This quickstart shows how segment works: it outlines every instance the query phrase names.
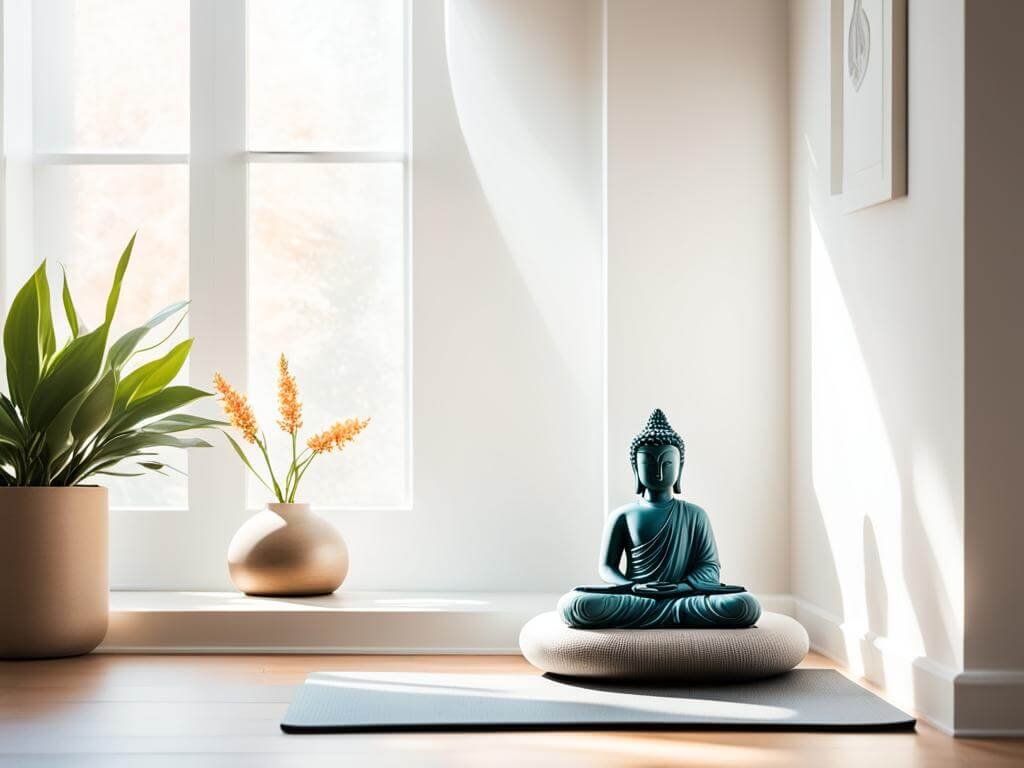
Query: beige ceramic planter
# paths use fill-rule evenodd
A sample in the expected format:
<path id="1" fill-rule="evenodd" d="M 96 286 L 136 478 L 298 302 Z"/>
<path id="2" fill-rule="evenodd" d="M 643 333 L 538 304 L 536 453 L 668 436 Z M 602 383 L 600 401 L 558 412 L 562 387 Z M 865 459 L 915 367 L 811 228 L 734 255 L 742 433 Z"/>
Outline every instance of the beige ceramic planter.
<path id="1" fill-rule="evenodd" d="M 348 550 L 343 538 L 332 525 L 312 512 L 308 504 L 269 503 L 266 508 L 246 521 L 233 537 L 228 550 L 228 562 L 231 579 L 237 588 L 249 595 L 266 596 L 307 596 L 333 593 L 341 584 L 348 571 Z"/>
<path id="2" fill-rule="evenodd" d="M 8 488 L 0 488 L 0 658 L 34 658 L 68 656 L 87 653 L 99 645 L 108 630 L 108 491 L 101 487 L 46 488 L 42 487 Z"/>

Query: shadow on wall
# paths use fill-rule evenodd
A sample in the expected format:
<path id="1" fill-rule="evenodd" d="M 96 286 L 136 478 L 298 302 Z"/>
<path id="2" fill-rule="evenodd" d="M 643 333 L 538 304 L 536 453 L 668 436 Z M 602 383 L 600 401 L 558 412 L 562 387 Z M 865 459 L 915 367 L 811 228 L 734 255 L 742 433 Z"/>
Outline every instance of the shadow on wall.
<path id="1" fill-rule="evenodd" d="M 601 219 L 599 94 L 600 72 L 598 15 L 588 0 L 563 0 L 555 4 L 540 0 L 447 0 L 445 7 L 447 56 L 456 115 L 475 173 L 512 260 L 557 351 L 568 368 L 583 402 L 601 408 L 600 392 L 593 384 L 602 377 Z"/>
<path id="2" fill-rule="evenodd" d="M 489 243 L 475 251 L 464 242 L 460 250 L 473 261 L 471 279 L 462 281 L 467 294 L 477 294 L 479 286 L 492 281 L 491 291 L 475 295 L 478 319 L 501 326 L 473 360 L 490 361 L 501 382 L 472 381 L 473 388 L 490 394 L 505 390 L 504 404 L 488 405 L 488 419 L 506 423 L 491 435 L 521 434 L 516 451 L 500 462 L 503 478 L 535 513 L 548 509 L 528 526 L 520 509 L 501 524 L 514 528 L 500 537 L 502 555 L 520 561 L 547 560 L 553 570 L 571 562 L 556 551 L 545 552 L 537 534 L 552 547 L 578 549 L 583 540 L 588 564 L 596 562 L 601 525 L 603 477 L 601 419 L 602 399 L 600 193 L 590 166 L 600 166 L 599 144 L 590 155 L 583 150 L 589 123 L 580 119 L 581 92 L 594 72 L 586 26 L 587 0 L 559 3 L 556 9 L 541 0 L 447 0 L 445 7 L 445 51 L 449 77 L 453 130 L 461 139 L 460 164 L 472 180 L 472 198 L 480 210 L 473 220 L 487 221 Z M 593 566 L 563 581 L 549 579 L 544 588 L 563 590 L 578 580 L 593 580 Z M 561 500 L 569 481 L 578 488 L 568 509 Z M 511 359 L 506 351 L 522 346 L 524 360 Z"/>
<path id="3" fill-rule="evenodd" d="M 510 141 L 501 125 L 491 126 L 477 113 L 501 99 L 520 121 L 509 130 L 530 132 L 539 150 L 560 140 L 559 111 L 543 111 L 508 84 L 514 73 L 495 72 L 485 49 L 475 61 L 458 60 L 457 52 L 468 46 L 475 52 L 480 34 L 489 39 L 494 2 L 473 7 L 478 15 L 446 27 L 445 11 L 456 12 L 462 4 L 423 1 L 412 5 L 416 27 L 414 109 L 417 121 L 413 139 L 414 319 L 415 337 L 414 410 L 415 514 L 391 516 L 346 516 L 340 522 L 352 551 L 381 554 L 353 559 L 347 587 L 365 589 L 477 590 L 558 592 L 593 578 L 601 526 L 602 464 L 600 377 L 590 379 L 592 392 L 580 391 L 581 359 L 567 356 L 564 341 L 552 331 L 551 312 L 575 312 L 592 323 L 590 333 L 600 340 L 600 292 L 591 297 L 554 264 L 527 261 L 540 255 L 523 250 L 524 233 L 554 204 L 545 189 L 527 188 L 497 199 L 490 194 L 492 168 L 479 163 L 480 144 L 502 147 Z M 600 247 L 587 252 L 589 240 L 562 244 L 600 283 Z M 491 74 L 488 94 L 454 88 L 471 66 Z M 546 21 L 538 16 L 538 36 L 544 37 Z M 525 34 L 523 57 L 535 45 Z"/>
<path id="4" fill-rule="evenodd" d="M 543 263 L 526 271 L 521 231 L 531 227 L 530 216 L 550 203 L 535 196 L 510 213 L 508 198 L 489 195 L 489 172 L 502 171 L 479 162 L 479 144 L 502 145 L 506 136 L 499 126 L 488 126 L 481 117 L 496 101 L 519 115 L 516 133 L 536 115 L 519 103 L 508 103 L 509 95 L 500 77 L 492 77 L 490 99 L 460 83 L 475 66 L 487 71 L 489 56 L 460 61 L 458 52 L 482 35 L 493 18 L 481 9 L 475 19 L 459 19 L 460 3 L 445 3 L 446 52 L 450 84 L 447 135 L 460 137 L 457 161 L 448 171 L 461 187 L 457 205 L 444 212 L 449 224 L 444 237 L 452 241 L 447 278 L 455 290 L 461 322 L 449 326 L 444 354 L 471 361 L 470 366 L 453 359 L 448 370 L 464 369 L 464 375 L 446 384 L 447 399 L 453 406 L 449 424 L 456 424 L 462 414 L 477 426 L 457 429 L 467 435 L 482 429 L 478 437 L 488 445 L 485 465 L 474 472 L 485 485 L 468 493 L 479 500 L 500 484 L 502 498 L 518 500 L 523 509 L 501 509 L 500 503 L 478 512 L 486 521 L 481 532 L 459 549 L 468 555 L 486 535 L 499 547 L 470 568 L 474 572 L 492 570 L 507 558 L 520 562 L 527 557 L 554 564 L 560 561 L 557 551 L 544 552 L 536 531 L 542 525 L 545 541 L 563 542 L 580 539 L 580 521 L 598 510 L 567 510 L 553 506 L 564 486 L 566 473 L 577 479 L 593 477 L 595 492 L 600 490 L 600 442 L 586 432 L 593 421 L 593 398 L 582 397 L 576 377 L 580 366 L 565 354 L 564 344 L 553 333 L 550 315 L 555 297 L 536 291 L 536 281 L 545 279 L 553 291 L 569 288 L 562 276 L 545 272 Z M 437 476 L 464 481 L 466 468 L 480 462 L 479 444 L 469 440 L 460 448 L 471 455 L 448 457 L 455 463 Z M 560 440 L 538 439 L 540 431 L 558 428 Z M 600 526 L 598 517 L 593 526 L 594 553 Z M 540 518 L 524 526 L 524 518 L 543 512 Z M 550 576 L 546 588 L 553 589 L 559 580 Z M 441 492 L 450 500 L 451 485 Z M 580 306 L 570 300 L 562 306 Z M 596 508 L 600 494 L 593 493 Z"/>
<path id="5" fill-rule="evenodd" d="M 893 353 L 891 337 L 857 333 L 860 327 L 877 329 L 879 317 L 870 317 L 878 293 L 857 293 L 859 316 L 850 310 L 838 262 L 819 224 L 813 206 L 808 206 L 809 280 L 809 342 L 810 420 L 810 472 L 819 521 L 829 548 L 814 564 L 833 578 L 840 601 L 847 664 L 895 692 L 913 696 L 916 686 L 909 662 L 925 657 L 951 667 L 957 664 L 960 632 L 956 578 L 958 558 L 955 507 L 941 473 L 907 413 L 906 396 L 919 383 L 905 380 L 885 362 Z M 869 264 L 852 262 L 860 255 L 852 252 L 845 266 L 862 281 Z"/>

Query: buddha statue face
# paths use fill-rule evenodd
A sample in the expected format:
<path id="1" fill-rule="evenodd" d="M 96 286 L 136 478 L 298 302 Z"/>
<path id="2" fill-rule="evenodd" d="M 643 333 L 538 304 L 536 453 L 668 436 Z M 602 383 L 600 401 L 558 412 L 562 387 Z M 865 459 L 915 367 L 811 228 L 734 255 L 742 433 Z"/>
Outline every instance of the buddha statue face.
<path id="1" fill-rule="evenodd" d="M 672 489 L 677 493 L 681 491 L 680 482 L 682 464 L 680 452 L 674 445 L 650 445 L 638 447 L 636 451 L 636 470 L 637 492 L 642 493 L 645 488 L 657 492 L 664 492 Z"/>
<path id="2" fill-rule="evenodd" d="M 646 489 L 654 495 L 662 497 L 668 494 L 681 492 L 681 472 L 684 459 L 684 442 L 671 426 L 661 409 L 655 409 L 651 414 L 645 427 L 633 440 L 630 447 L 630 458 L 636 482 L 636 493 L 643 495 Z"/>

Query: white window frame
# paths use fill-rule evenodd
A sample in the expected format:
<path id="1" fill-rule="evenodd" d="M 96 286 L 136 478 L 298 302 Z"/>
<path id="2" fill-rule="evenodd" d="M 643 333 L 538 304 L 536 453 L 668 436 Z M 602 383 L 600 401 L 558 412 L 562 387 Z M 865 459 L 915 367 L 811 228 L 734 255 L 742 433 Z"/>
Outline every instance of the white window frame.
<path id="1" fill-rule="evenodd" d="M 247 144 L 247 29 L 245 0 L 189 0 L 190 140 L 188 153 L 35 153 L 32 145 L 31 34 L 0 38 L 5 42 L 0 84 L 5 83 L 0 121 L 5 141 L 0 192 L 2 283 L 4 306 L 32 268 L 32 209 L 34 167 L 44 164 L 125 164 L 136 165 L 171 164 L 188 166 L 190 332 L 198 338 L 189 362 L 189 381 L 207 389 L 216 370 L 245 390 L 248 377 L 248 167 L 254 163 L 402 163 L 404 174 L 405 317 L 406 503 L 398 507 L 325 507 L 327 512 L 409 512 L 412 498 L 411 152 L 410 0 L 404 2 L 404 114 L 403 147 L 395 152 L 249 151 Z M 189 452 L 188 509 L 153 508 L 111 509 L 111 588 L 116 589 L 217 589 L 230 587 L 225 564 L 226 546 L 235 530 L 253 510 L 246 502 L 247 479 L 243 466 L 221 440 L 219 448 Z M 0 28 L 28 30 L 32 23 L 31 0 L 0 0 Z M 197 410 L 216 416 L 217 406 L 207 400 Z"/>

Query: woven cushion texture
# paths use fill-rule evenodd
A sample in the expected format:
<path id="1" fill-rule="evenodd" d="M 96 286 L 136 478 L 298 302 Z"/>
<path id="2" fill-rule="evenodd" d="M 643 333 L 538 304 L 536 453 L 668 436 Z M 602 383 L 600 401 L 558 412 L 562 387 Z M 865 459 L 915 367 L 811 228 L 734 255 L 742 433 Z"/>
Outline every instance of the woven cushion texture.
<path id="1" fill-rule="evenodd" d="M 519 644 L 524 657 L 533 665 L 546 672 L 568 676 L 611 679 L 716 682 L 752 680 L 782 673 L 796 666 L 805 656 L 809 647 L 808 633 L 797 621 L 784 615 L 764 612 L 754 627 L 743 629 L 576 629 L 568 627 L 555 612 L 549 612 L 531 619 L 521 630 Z"/>

